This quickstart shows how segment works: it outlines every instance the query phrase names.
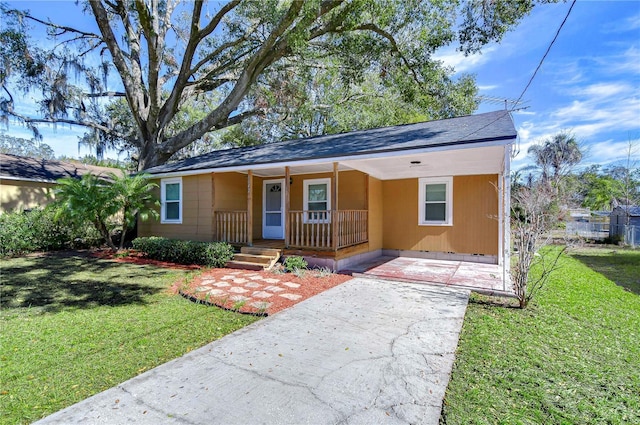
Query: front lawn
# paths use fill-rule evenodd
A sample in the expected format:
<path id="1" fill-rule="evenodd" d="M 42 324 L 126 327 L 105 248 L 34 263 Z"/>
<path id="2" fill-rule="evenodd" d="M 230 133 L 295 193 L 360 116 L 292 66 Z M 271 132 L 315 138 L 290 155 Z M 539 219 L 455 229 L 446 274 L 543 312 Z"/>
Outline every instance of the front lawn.
<path id="1" fill-rule="evenodd" d="M 565 255 L 561 260 L 562 269 L 556 272 L 545 289 L 526 310 L 487 305 L 487 298 L 474 295 L 468 307 L 456 357 L 456 361 L 443 408 L 441 424 L 623 424 L 640 423 L 640 297 L 634 291 L 640 277 L 640 251 L 583 250 L 571 255 Z"/>
<path id="2" fill-rule="evenodd" d="M 31 422 L 113 386 L 147 370 L 221 337 L 253 322 L 256 318 L 192 303 L 169 292 L 171 284 L 188 273 L 155 267 L 105 261 L 74 255 L 51 254 L 45 256 L 21 258 L 0 261 L 0 321 L 2 328 L 0 335 L 0 422 L 10 424 Z"/>

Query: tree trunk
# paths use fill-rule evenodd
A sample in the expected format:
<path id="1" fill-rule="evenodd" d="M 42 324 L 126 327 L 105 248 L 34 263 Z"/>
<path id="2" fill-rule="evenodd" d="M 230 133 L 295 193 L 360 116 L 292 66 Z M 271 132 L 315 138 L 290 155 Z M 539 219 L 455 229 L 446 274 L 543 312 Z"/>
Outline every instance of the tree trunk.
<path id="1" fill-rule="evenodd" d="M 159 165 L 165 164 L 174 152 L 170 153 L 164 153 L 159 151 L 154 141 L 144 141 L 141 145 L 139 150 L 139 154 L 138 171 L 142 171 Z"/>

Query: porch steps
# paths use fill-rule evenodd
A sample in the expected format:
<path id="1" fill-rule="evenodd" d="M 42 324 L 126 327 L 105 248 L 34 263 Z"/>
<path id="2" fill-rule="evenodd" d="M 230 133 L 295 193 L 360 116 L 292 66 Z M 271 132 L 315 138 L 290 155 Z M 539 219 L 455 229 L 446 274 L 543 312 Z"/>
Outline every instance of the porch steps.
<path id="1" fill-rule="evenodd" d="M 234 255 L 233 259 L 227 262 L 226 265 L 228 267 L 249 270 L 268 270 L 277 262 L 281 254 L 281 250 L 269 248 L 249 247 L 242 247 L 240 253 Z"/>

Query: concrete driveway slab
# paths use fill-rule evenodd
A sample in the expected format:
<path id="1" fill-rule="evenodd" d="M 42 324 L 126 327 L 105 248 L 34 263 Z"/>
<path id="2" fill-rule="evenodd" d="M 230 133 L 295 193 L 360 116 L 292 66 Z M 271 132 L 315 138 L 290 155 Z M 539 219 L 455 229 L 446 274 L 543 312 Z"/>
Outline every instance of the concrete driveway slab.
<path id="1" fill-rule="evenodd" d="M 269 317 L 46 418 L 38 423 L 128 424 L 334 424 L 409 423 L 438 424 L 442 400 L 448 383 L 469 294 L 466 290 L 364 278 L 354 279 L 311 298 L 289 309 Z"/>

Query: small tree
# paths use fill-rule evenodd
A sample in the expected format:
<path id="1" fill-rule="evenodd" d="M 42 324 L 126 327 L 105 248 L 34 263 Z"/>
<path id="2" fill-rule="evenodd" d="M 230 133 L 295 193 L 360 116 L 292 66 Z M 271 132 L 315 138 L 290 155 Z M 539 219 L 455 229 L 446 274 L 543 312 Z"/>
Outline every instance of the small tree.
<path id="1" fill-rule="evenodd" d="M 111 173 L 108 181 L 92 174 L 85 174 L 81 179 L 65 178 L 58 180 L 58 186 L 55 191 L 58 216 L 65 215 L 81 222 L 90 222 L 99 232 L 109 247 L 114 251 L 122 250 L 127 230 L 133 226 L 138 216 L 144 221 L 150 216 L 157 217 L 158 213 L 153 207 L 159 205 L 152 192 L 158 185 L 149 182 L 147 175 L 140 174 L 133 176 L 124 175 L 120 176 Z M 119 226 L 122 232 L 119 247 L 114 244 L 111 237 Z M 115 219 L 121 217 L 120 222 Z"/>
<path id="2" fill-rule="evenodd" d="M 567 194 L 564 188 L 566 180 L 573 166 L 581 161 L 582 155 L 579 145 L 570 133 L 562 132 L 549 139 L 531 147 L 528 152 L 533 158 L 540 171 L 540 176 L 536 181 L 530 180 L 525 186 L 514 182 L 512 190 L 512 234 L 516 259 L 511 271 L 512 284 L 521 308 L 525 308 L 538 291 L 544 286 L 550 275 L 557 267 L 558 261 L 566 246 L 559 251 L 541 250 L 544 246 L 549 245 L 552 239 L 551 232 L 559 220 L 560 207 L 565 204 Z M 534 266 L 540 268 L 535 277 L 531 276 L 531 270 Z"/>
<path id="3" fill-rule="evenodd" d="M 512 235 L 516 260 L 511 270 L 512 285 L 520 307 L 525 308 L 531 300 L 547 281 L 551 273 L 557 269 L 557 265 L 560 255 L 565 251 L 565 247 L 558 251 L 541 251 L 542 247 L 549 245 L 551 239 L 550 232 L 557 222 L 556 203 L 552 188 L 547 185 L 538 184 L 531 187 L 527 186 L 519 186 L 512 194 Z M 534 266 L 541 268 L 536 277 L 531 277 L 531 270 Z"/>

